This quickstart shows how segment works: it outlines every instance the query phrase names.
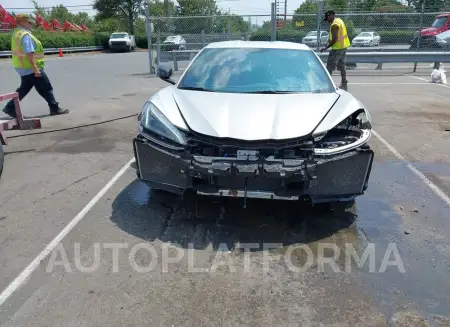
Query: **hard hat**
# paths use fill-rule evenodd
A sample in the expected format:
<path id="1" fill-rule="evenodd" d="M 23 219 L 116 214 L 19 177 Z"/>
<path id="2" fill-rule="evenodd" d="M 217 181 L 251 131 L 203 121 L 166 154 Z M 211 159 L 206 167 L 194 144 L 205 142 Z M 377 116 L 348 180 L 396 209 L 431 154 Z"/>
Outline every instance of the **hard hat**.
<path id="1" fill-rule="evenodd" d="M 16 22 L 18 23 L 27 22 L 34 23 L 35 21 L 33 17 L 27 14 L 17 14 L 15 17 Z"/>

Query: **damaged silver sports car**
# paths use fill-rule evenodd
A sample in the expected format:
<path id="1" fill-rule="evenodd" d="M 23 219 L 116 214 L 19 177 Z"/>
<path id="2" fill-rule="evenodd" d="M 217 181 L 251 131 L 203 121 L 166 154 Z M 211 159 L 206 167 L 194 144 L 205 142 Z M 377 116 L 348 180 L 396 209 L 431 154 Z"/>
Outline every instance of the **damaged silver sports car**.
<path id="1" fill-rule="evenodd" d="M 171 67 L 159 66 L 158 71 L 159 77 L 171 84 L 152 95 L 144 105 L 138 117 L 139 132 L 133 141 L 138 178 L 153 188 L 181 194 L 186 191 L 209 195 L 256 198 L 308 200 L 312 203 L 351 203 L 367 189 L 374 155 L 368 144 L 371 134 L 371 118 L 367 109 L 349 93 L 336 87 L 320 58 L 306 45 L 287 42 L 228 41 L 209 44 L 197 54 L 177 81 L 173 80 Z"/>

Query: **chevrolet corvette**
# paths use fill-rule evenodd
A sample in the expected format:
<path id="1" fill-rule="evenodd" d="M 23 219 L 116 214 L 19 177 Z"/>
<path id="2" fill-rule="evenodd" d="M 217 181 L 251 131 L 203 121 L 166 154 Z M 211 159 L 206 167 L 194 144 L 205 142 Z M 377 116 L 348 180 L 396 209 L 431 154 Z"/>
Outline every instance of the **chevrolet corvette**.
<path id="1" fill-rule="evenodd" d="M 293 200 L 307 200 L 313 203 L 335 203 L 354 204 L 355 198 L 363 194 L 367 188 L 374 155 L 368 143 L 371 136 L 371 118 L 368 109 L 350 93 L 337 88 L 320 58 L 306 45 L 286 42 L 227 41 L 208 44 L 194 57 L 176 82 L 172 77 L 172 67 L 163 64 L 158 67 L 158 76 L 170 85 L 153 94 L 145 103 L 138 117 L 138 133 L 133 142 L 137 176 L 153 189 L 180 194 L 189 191 L 204 195 Z"/>

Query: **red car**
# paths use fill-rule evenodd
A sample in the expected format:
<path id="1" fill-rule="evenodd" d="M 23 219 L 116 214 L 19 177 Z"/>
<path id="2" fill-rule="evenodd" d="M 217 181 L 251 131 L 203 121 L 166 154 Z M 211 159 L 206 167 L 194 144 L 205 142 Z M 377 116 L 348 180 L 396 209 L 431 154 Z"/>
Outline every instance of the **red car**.
<path id="1" fill-rule="evenodd" d="M 438 15 L 433 23 L 430 27 L 424 28 L 420 31 L 420 43 L 419 48 L 434 48 L 439 47 L 436 41 L 436 36 L 442 33 L 450 30 L 450 13 L 444 13 L 439 15 Z M 418 31 L 411 41 L 411 49 L 415 49 L 417 46 L 417 44 L 419 33 Z"/>

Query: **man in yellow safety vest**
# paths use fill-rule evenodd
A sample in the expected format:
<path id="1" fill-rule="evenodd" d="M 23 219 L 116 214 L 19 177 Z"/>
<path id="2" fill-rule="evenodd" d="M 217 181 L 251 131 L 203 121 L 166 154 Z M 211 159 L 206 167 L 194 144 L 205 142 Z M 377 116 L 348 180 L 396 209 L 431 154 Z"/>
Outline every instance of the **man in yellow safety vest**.
<path id="1" fill-rule="evenodd" d="M 338 87 L 347 90 L 347 83 L 345 63 L 346 53 L 347 48 L 350 46 L 350 42 L 345 24 L 342 19 L 335 17 L 335 12 L 332 10 L 328 10 L 325 14 L 324 20 L 330 23 L 330 38 L 326 47 L 322 48 L 320 51 L 322 52 L 326 50 L 331 47 L 327 62 L 327 69 L 330 74 L 337 68 L 341 74 L 341 85 Z"/>
<path id="2" fill-rule="evenodd" d="M 49 106 L 51 115 L 67 114 L 69 110 L 60 108 L 58 103 L 55 99 L 52 85 L 48 77 L 44 71 L 45 66 L 44 57 L 44 49 L 42 43 L 31 33 L 34 23 L 34 19 L 25 14 L 18 14 L 15 18 L 17 26 L 13 33 L 11 42 L 12 60 L 13 66 L 21 78 L 21 83 L 19 87 L 16 91 L 19 95 L 19 100 L 21 100 L 35 87 L 36 91 L 45 99 Z M 16 118 L 14 103 L 11 99 L 2 111 L 12 117 Z"/>

